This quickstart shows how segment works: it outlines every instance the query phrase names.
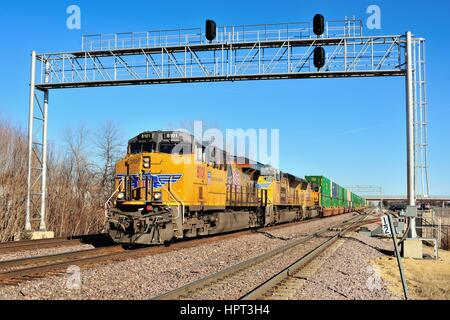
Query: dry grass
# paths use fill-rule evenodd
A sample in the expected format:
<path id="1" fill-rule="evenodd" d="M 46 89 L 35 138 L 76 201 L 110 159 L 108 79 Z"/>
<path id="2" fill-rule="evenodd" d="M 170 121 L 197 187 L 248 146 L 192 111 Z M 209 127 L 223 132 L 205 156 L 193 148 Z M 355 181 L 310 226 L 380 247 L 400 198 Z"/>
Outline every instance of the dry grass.
<path id="1" fill-rule="evenodd" d="M 403 260 L 409 292 L 412 299 L 423 300 L 450 300 L 450 251 L 440 250 L 440 260 L 421 260 L 407 259 Z M 400 279 L 398 267 L 396 259 L 391 257 L 382 257 L 372 262 L 380 269 L 382 278 L 386 281 L 391 292 L 399 298 L 403 297 L 403 291 Z M 424 248 L 424 252 L 432 255 L 432 250 L 428 248 Z"/>

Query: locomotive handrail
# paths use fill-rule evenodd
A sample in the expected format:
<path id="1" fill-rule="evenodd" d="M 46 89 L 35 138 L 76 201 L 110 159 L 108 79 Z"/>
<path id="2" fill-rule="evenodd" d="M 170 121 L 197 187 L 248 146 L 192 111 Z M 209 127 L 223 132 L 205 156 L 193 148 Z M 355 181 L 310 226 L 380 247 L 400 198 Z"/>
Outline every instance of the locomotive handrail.
<path id="1" fill-rule="evenodd" d="M 105 210 L 105 217 L 108 218 L 108 212 L 109 206 L 108 206 L 111 202 L 111 201 L 115 194 L 116 194 L 120 191 L 121 187 L 124 182 L 124 178 L 122 177 L 120 180 L 119 186 L 118 187 L 113 193 L 107 201 L 106 201 L 104 206 Z"/>
<path id="2" fill-rule="evenodd" d="M 179 208 L 181 205 L 181 217 L 182 225 L 184 225 L 184 218 L 185 206 L 181 199 L 175 196 L 175 194 L 170 190 L 163 185 L 162 187 L 166 190 L 179 205 Z M 169 180 L 168 184 L 170 188 L 171 185 L 171 180 L 172 176 L 169 176 Z M 176 218 L 177 219 L 178 219 L 180 215 L 180 211 L 178 215 Z"/>

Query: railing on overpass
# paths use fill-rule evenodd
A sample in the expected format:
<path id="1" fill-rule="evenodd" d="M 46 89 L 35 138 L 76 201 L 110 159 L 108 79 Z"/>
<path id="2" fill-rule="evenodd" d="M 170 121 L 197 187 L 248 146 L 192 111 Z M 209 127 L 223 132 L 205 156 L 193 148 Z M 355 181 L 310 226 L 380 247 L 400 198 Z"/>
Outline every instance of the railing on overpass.
<path id="1" fill-rule="evenodd" d="M 374 196 L 368 195 L 370 196 L 363 196 L 369 201 L 378 201 L 385 200 L 396 201 L 394 200 L 402 201 L 406 201 L 408 197 L 404 196 L 381 196 L 383 197 L 378 196 Z M 418 196 L 417 199 L 419 201 L 433 201 L 446 202 L 450 202 L 450 196 L 440 196 L 424 197 Z"/>

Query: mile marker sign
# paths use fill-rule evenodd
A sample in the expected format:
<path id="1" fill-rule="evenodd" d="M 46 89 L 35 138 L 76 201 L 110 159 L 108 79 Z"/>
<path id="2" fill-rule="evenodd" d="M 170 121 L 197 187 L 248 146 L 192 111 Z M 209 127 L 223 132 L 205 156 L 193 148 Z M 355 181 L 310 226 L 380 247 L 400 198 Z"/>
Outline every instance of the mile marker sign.
<path id="1" fill-rule="evenodd" d="M 389 223 L 389 217 L 386 215 L 381 218 L 382 222 L 382 230 L 383 234 L 387 235 L 391 235 L 391 229 Z"/>

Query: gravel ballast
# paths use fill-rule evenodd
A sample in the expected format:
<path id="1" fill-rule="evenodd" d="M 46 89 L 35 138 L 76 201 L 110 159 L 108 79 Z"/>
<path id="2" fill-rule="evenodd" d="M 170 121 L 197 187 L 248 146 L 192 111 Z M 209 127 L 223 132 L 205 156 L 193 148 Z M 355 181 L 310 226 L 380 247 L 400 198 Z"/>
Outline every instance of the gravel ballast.
<path id="1" fill-rule="evenodd" d="M 344 243 L 327 259 L 316 273 L 309 276 L 306 280 L 304 285 L 293 298 L 295 300 L 386 300 L 396 299 L 390 293 L 382 279 L 379 270 L 371 264 L 371 260 L 375 258 L 385 256 L 384 251 L 392 251 L 392 242 L 352 233 L 344 239 Z"/>
<path id="2" fill-rule="evenodd" d="M 277 255 L 261 263 L 236 274 L 222 282 L 211 287 L 207 287 L 206 290 L 201 290 L 193 295 L 189 295 L 188 299 L 199 300 L 206 300 L 210 299 L 217 300 L 237 300 L 247 293 L 255 288 L 263 282 L 270 278 L 279 271 L 287 267 L 324 242 L 326 240 L 319 238 L 314 238 L 304 244 L 298 246 L 282 254 Z"/>
<path id="3" fill-rule="evenodd" d="M 349 214 L 326 219 L 322 219 L 300 224 L 287 226 L 280 229 L 270 231 L 270 236 L 262 233 L 257 233 L 193 247 L 174 252 L 170 252 L 142 258 L 96 266 L 91 269 L 81 269 L 81 289 L 69 289 L 67 285 L 70 278 L 66 275 L 58 276 L 52 276 L 23 283 L 16 286 L 0 286 L 0 299 L 80 299 L 84 300 L 95 299 L 102 299 L 106 300 L 115 299 L 148 299 L 229 267 L 235 264 L 266 252 L 287 243 L 286 239 L 301 238 L 327 226 L 331 226 L 348 219 L 354 215 Z M 274 270 L 279 268 L 274 266 Z"/>

